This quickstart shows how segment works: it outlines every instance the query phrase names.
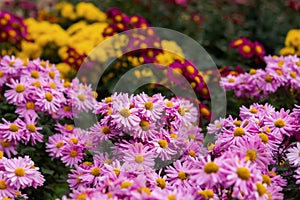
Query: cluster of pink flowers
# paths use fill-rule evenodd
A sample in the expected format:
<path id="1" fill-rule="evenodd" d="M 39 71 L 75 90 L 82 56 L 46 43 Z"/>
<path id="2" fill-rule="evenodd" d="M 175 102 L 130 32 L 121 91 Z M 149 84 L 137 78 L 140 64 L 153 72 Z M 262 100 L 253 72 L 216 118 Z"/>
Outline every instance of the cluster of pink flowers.
<path id="1" fill-rule="evenodd" d="M 249 73 L 245 73 L 237 75 L 238 76 L 230 75 L 222 78 L 220 83 L 224 89 L 229 90 L 234 90 L 236 97 L 247 97 L 260 98 L 265 97 L 269 94 L 276 92 L 280 87 L 292 88 L 298 90 L 300 89 L 300 59 L 296 56 L 283 56 L 279 57 L 273 56 L 265 56 L 264 59 L 266 63 L 266 69 L 251 69 Z"/>
<path id="2" fill-rule="evenodd" d="M 216 134 L 217 140 L 207 151 L 202 145 L 203 137 L 201 130 L 193 125 L 192 106 L 181 99 L 175 98 L 170 100 L 164 99 L 159 93 L 150 97 L 144 94 L 130 97 L 126 94 L 115 94 L 98 103 L 95 112 L 101 115 L 100 122 L 90 129 L 91 134 L 96 136 L 100 142 L 110 140 L 115 144 L 112 153 L 95 153 L 92 162 L 85 161 L 80 164 L 75 164 L 69 175 L 68 182 L 72 191 L 69 199 L 92 199 L 100 196 L 104 199 L 224 199 L 230 197 L 242 199 L 283 199 L 283 187 L 287 185 L 287 181 L 280 175 L 276 173 L 275 165 L 282 161 L 277 158 L 286 158 L 285 163 L 290 165 L 294 170 L 293 174 L 297 184 L 300 183 L 299 165 L 300 161 L 299 157 L 300 143 L 294 144 L 295 138 L 299 138 L 299 127 L 300 107 L 296 107 L 291 113 L 282 109 L 278 112 L 269 104 L 262 105 L 254 104 L 247 108 L 241 106 L 240 119 L 230 117 L 218 120 L 208 126 L 208 134 Z M 183 111 L 179 108 L 186 108 L 185 112 L 186 118 L 182 116 Z M 187 131 L 190 127 L 194 131 Z M 171 161 L 166 163 L 162 161 Z"/>
<path id="3" fill-rule="evenodd" d="M 0 199 L 9 199 L 17 197 L 22 197 L 25 199 L 29 198 L 25 194 L 21 194 L 20 190 L 28 187 L 32 187 L 37 188 L 38 186 L 42 186 L 45 180 L 41 173 L 39 172 L 39 168 L 34 165 L 34 163 L 28 156 L 9 159 L 3 157 L 3 153 L 4 152 L 0 151 Z"/>
<path id="4" fill-rule="evenodd" d="M 4 92 L 4 96 L 9 104 L 16 106 L 15 114 L 18 114 L 18 118 L 11 122 L 3 118 L 0 124 L 0 139 L 1 143 L 0 148 L 9 158 L 12 154 L 16 154 L 16 148 L 17 144 L 22 143 L 26 144 L 30 142 L 32 145 L 43 141 L 43 135 L 39 132 L 43 129 L 37 126 L 37 121 L 39 118 L 39 114 L 49 114 L 55 119 L 68 118 L 73 119 L 78 113 L 92 109 L 95 101 L 94 95 L 90 86 L 79 83 L 78 79 L 74 79 L 72 83 L 61 80 L 59 72 L 54 65 L 50 65 L 48 61 L 43 61 L 38 59 L 24 62 L 19 59 L 12 56 L 4 56 L 0 61 L 0 87 Z"/>
<path id="5" fill-rule="evenodd" d="M 256 41 L 254 42 L 246 38 L 242 37 L 235 40 L 230 43 L 230 47 L 233 48 L 237 48 L 239 54 L 244 58 L 252 58 L 257 57 L 261 59 L 265 56 L 265 52 L 266 53 L 264 48 L 263 45 Z"/>

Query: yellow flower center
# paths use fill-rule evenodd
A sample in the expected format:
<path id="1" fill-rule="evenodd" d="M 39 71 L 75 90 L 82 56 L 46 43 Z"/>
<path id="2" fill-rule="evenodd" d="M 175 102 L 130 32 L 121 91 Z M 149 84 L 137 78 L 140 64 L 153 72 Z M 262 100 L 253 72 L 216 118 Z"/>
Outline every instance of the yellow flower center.
<path id="1" fill-rule="evenodd" d="M 51 102 L 53 99 L 53 95 L 51 93 L 47 92 L 45 95 L 46 100 L 49 102 Z"/>
<path id="2" fill-rule="evenodd" d="M 69 81 L 65 81 L 67 82 L 64 82 L 64 88 L 70 88 L 71 87 L 71 83 Z"/>
<path id="3" fill-rule="evenodd" d="M 264 144 L 267 144 L 268 142 L 268 135 L 264 133 L 260 133 L 258 134 L 261 140 Z"/>
<path id="4" fill-rule="evenodd" d="M 255 108 L 251 108 L 249 111 L 251 112 L 249 113 L 255 114 L 259 111 Z"/>
<path id="5" fill-rule="evenodd" d="M 177 134 L 175 133 L 171 133 L 170 136 L 171 138 L 176 139 L 177 139 Z"/>
<path id="6" fill-rule="evenodd" d="M 56 84 L 54 82 L 50 82 L 52 83 L 49 83 L 49 87 L 53 89 L 56 89 Z"/>
<path id="7" fill-rule="evenodd" d="M 109 103 L 112 102 L 112 97 L 109 97 L 105 98 L 105 103 Z"/>
<path id="8" fill-rule="evenodd" d="M 150 188 L 146 187 L 142 187 L 138 189 L 139 194 L 140 193 L 144 192 L 148 195 L 150 196 L 151 192 Z"/>
<path id="9" fill-rule="evenodd" d="M 110 128 L 107 126 L 105 126 L 101 128 L 101 132 L 104 134 L 110 134 L 111 132 Z"/>
<path id="10" fill-rule="evenodd" d="M 53 79 L 55 78 L 55 72 L 53 71 L 51 71 L 48 73 L 50 78 Z"/>
<path id="11" fill-rule="evenodd" d="M 69 141 L 73 143 L 74 144 L 78 144 L 78 138 L 72 137 L 72 139 L 71 137 Z"/>
<path id="12" fill-rule="evenodd" d="M 0 70 L 0 77 L 1 79 L 4 75 L 4 72 Z"/>
<path id="13" fill-rule="evenodd" d="M 247 149 L 246 155 L 247 153 L 246 158 L 246 160 L 250 160 L 252 162 L 256 160 L 257 156 L 257 152 L 255 150 L 251 149 L 249 149 L 248 151 Z"/>
<path id="14" fill-rule="evenodd" d="M 291 73 L 290 71 L 290 76 L 295 79 L 297 78 L 297 73 L 293 71 Z"/>
<path id="15" fill-rule="evenodd" d="M 189 65 L 189 66 L 186 67 L 187 72 L 190 74 L 194 74 L 195 72 L 195 71 L 194 67 Z"/>
<path id="16" fill-rule="evenodd" d="M 245 133 L 244 129 L 240 127 L 237 127 L 234 131 L 234 135 L 235 137 L 239 136 L 240 137 L 244 135 Z"/>
<path id="17" fill-rule="evenodd" d="M 81 102 L 85 101 L 85 97 L 86 98 L 84 94 L 80 94 L 77 96 L 78 98 Z"/>
<path id="18" fill-rule="evenodd" d="M 258 54 L 262 53 L 262 48 L 259 46 L 255 46 L 255 49 Z"/>
<path id="19" fill-rule="evenodd" d="M 204 168 L 204 172 L 208 174 L 215 173 L 217 173 L 219 170 L 219 166 L 214 162 L 207 162 L 209 163 L 205 164 Z"/>
<path id="20" fill-rule="evenodd" d="M 246 53 L 250 53 L 251 51 L 251 47 L 249 45 L 245 45 L 242 47 L 242 51 Z"/>
<path id="21" fill-rule="evenodd" d="M 87 194 L 85 193 L 80 193 L 82 194 L 78 194 L 77 199 L 78 200 L 86 200 L 87 198 Z"/>
<path id="22" fill-rule="evenodd" d="M 196 154 L 194 150 L 189 150 L 189 154 L 190 156 L 195 158 L 196 156 Z"/>
<path id="23" fill-rule="evenodd" d="M 236 172 L 239 178 L 243 180 L 247 180 L 249 179 L 251 175 L 249 169 L 245 167 L 242 167 L 238 168 Z"/>
<path id="24" fill-rule="evenodd" d="M 188 178 L 188 174 L 183 171 L 179 171 L 181 172 L 178 172 L 178 176 L 177 177 L 182 180 L 186 180 Z"/>
<path id="25" fill-rule="evenodd" d="M 254 69 L 250 69 L 249 74 L 251 75 L 255 75 L 256 74 L 256 70 Z"/>
<path id="26" fill-rule="evenodd" d="M 212 190 L 208 189 L 198 192 L 198 194 L 202 195 L 203 198 L 207 200 L 214 197 L 214 192 Z"/>
<path id="27" fill-rule="evenodd" d="M 175 194 L 172 194 L 168 195 L 168 200 L 176 200 L 176 195 Z"/>
<path id="28" fill-rule="evenodd" d="M 71 150 L 69 154 L 72 158 L 76 157 L 78 154 L 79 153 L 75 150 Z"/>
<path id="29" fill-rule="evenodd" d="M 19 93 L 23 93 L 21 92 L 25 91 L 25 86 L 22 84 L 17 84 L 15 88 L 16 92 Z"/>
<path id="30" fill-rule="evenodd" d="M 34 124 L 27 124 L 27 126 L 26 126 L 29 131 L 33 133 L 36 132 L 36 128 Z"/>
<path id="31" fill-rule="evenodd" d="M 174 107 L 174 103 L 170 101 L 168 101 L 167 103 L 166 101 L 166 106 L 169 107 Z"/>
<path id="32" fill-rule="evenodd" d="M 141 129 L 144 131 L 148 131 L 150 128 L 150 123 L 149 122 L 145 120 L 141 120 L 140 125 Z"/>
<path id="33" fill-rule="evenodd" d="M 36 79 L 40 77 L 39 72 L 35 70 L 36 71 L 32 71 L 31 73 L 31 77 Z"/>
<path id="34" fill-rule="evenodd" d="M 124 189 L 124 188 L 128 188 L 133 184 L 131 182 L 127 181 L 123 181 L 121 184 L 121 188 Z"/>
<path id="35" fill-rule="evenodd" d="M 120 171 L 120 169 L 115 168 L 114 170 L 113 168 L 113 170 L 117 177 L 118 175 L 119 177 Z"/>
<path id="36" fill-rule="evenodd" d="M 0 190 L 5 190 L 7 187 L 7 185 L 5 181 L 4 180 L 0 180 Z"/>
<path id="37" fill-rule="evenodd" d="M 141 154 L 137 154 L 135 157 L 135 161 L 140 164 L 144 162 L 144 156 Z"/>
<path id="38" fill-rule="evenodd" d="M 256 183 L 257 191 L 259 195 L 259 196 L 263 196 L 267 191 L 267 189 L 264 185 L 260 183 Z"/>
<path id="39" fill-rule="evenodd" d="M 267 184 L 269 187 L 271 183 L 271 179 L 270 176 L 266 175 L 268 174 L 263 174 L 265 175 L 262 175 L 262 182 Z"/>
<path id="40" fill-rule="evenodd" d="M 275 70 L 278 75 L 281 76 L 283 74 L 282 71 L 283 70 L 278 69 L 276 70 Z"/>
<path id="41" fill-rule="evenodd" d="M 72 108 L 69 106 L 64 106 L 64 111 L 68 112 L 72 111 Z"/>
<path id="42" fill-rule="evenodd" d="M 266 75 L 265 77 L 265 81 L 268 83 L 272 83 L 273 81 L 273 77 L 270 75 Z"/>
<path id="43" fill-rule="evenodd" d="M 152 110 L 153 108 L 153 103 L 151 102 L 146 102 L 144 103 L 146 110 Z"/>
<path id="44" fill-rule="evenodd" d="M 279 61 L 278 62 L 278 66 L 281 67 L 283 66 L 284 62 L 285 61 L 281 60 Z"/>
<path id="45" fill-rule="evenodd" d="M 162 178 L 160 177 L 156 179 L 156 182 L 157 186 L 161 188 L 162 189 L 164 189 L 166 186 L 166 181 Z"/>
<path id="46" fill-rule="evenodd" d="M 16 168 L 14 172 L 16 176 L 21 177 L 25 176 L 25 172 L 24 168 Z"/>
<path id="47" fill-rule="evenodd" d="M 228 79 L 229 84 L 230 83 L 234 83 L 235 81 L 235 79 L 231 77 L 231 78 Z"/>
<path id="48" fill-rule="evenodd" d="M 4 158 L 3 157 L 3 151 L 0 150 L 0 159 Z"/>
<path id="49" fill-rule="evenodd" d="M 61 148 L 65 143 L 62 141 L 58 141 L 60 142 L 57 142 L 56 146 L 57 148 Z"/>
<path id="50" fill-rule="evenodd" d="M 35 108 L 35 104 L 32 102 L 27 102 L 26 105 L 26 109 L 29 110 L 34 110 Z"/>
<path id="51" fill-rule="evenodd" d="M 14 123 L 13 122 L 10 126 L 9 130 L 13 132 L 17 132 L 19 129 L 18 125 Z"/>
<path id="52" fill-rule="evenodd" d="M 238 46 L 243 43 L 243 40 L 241 39 L 239 39 L 234 42 L 234 46 Z"/>
<path id="53" fill-rule="evenodd" d="M 168 146 L 168 142 L 165 140 L 159 140 L 158 143 L 159 144 L 161 148 L 167 148 Z"/>
<path id="54" fill-rule="evenodd" d="M 185 109 L 184 108 L 180 108 L 179 107 L 178 112 L 181 116 L 184 116 L 185 114 Z"/>
<path id="55" fill-rule="evenodd" d="M 33 83 L 30 85 L 37 87 L 37 88 L 41 88 L 42 85 L 41 82 L 37 81 Z"/>
<path id="56" fill-rule="evenodd" d="M 239 120 L 237 120 L 233 122 L 234 125 L 238 127 L 242 126 L 241 125 L 241 121 Z"/>
<path id="57" fill-rule="evenodd" d="M 67 125 L 66 124 L 65 129 L 69 131 L 73 130 L 73 126 L 71 125 Z"/>
<path id="58" fill-rule="evenodd" d="M 121 109 L 119 113 L 122 114 L 120 115 L 126 118 L 128 118 L 130 115 L 131 114 L 129 109 L 125 108 L 122 109 L 122 111 Z"/>
<path id="59" fill-rule="evenodd" d="M 92 169 L 90 173 L 94 176 L 96 177 L 100 175 L 100 173 L 101 169 L 97 167 L 96 167 L 92 168 Z"/>
<path id="60" fill-rule="evenodd" d="M 274 122 L 274 126 L 278 128 L 281 128 L 285 126 L 285 121 L 281 119 L 279 119 Z"/>
<path id="61" fill-rule="evenodd" d="M 206 108 L 204 107 L 203 106 L 200 110 L 201 115 L 205 116 L 209 116 L 210 115 L 210 111 Z"/>

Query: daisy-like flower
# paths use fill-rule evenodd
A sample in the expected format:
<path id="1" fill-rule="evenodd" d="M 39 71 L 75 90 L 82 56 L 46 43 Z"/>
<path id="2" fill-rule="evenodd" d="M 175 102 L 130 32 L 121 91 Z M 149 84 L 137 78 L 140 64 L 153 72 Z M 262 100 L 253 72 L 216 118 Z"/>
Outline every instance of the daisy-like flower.
<path id="1" fill-rule="evenodd" d="M 248 40 L 244 40 L 244 42 L 238 46 L 238 51 L 241 56 L 242 54 L 242 57 L 247 58 L 251 58 L 254 54 L 254 50 L 255 50 L 253 46 L 253 43 L 252 42 Z"/>
<path id="2" fill-rule="evenodd" d="M 103 181 L 104 181 L 105 177 L 102 171 L 102 169 L 103 165 L 101 161 L 97 160 L 94 160 L 93 166 L 92 164 L 90 168 L 91 169 L 85 170 L 82 171 L 84 172 L 83 175 L 79 178 L 88 185 L 92 185 L 94 187 L 102 186 L 101 185 Z"/>
<path id="3" fill-rule="evenodd" d="M 156 137 L 158 138 L 152 139 L 154 140 L 150 142 L 152 143 L 154 147 L 153 146 L 153 151 L 155 154 L 157 156 L 162 159 L 162 161 L 170 160 L 174 155 L 178 154 L 178 152 L 174 149 L 174 145 L 171 142 L 171 138 L 169 137 L 160 137 L 162 138 Z"/>
<path id="4" fill-rule="evenodd" d="M 220 183 L 221 183 L 223 177 L 220 174 L 220 169 L 222 165 L 222 160 L 217 158 L 213 160 L 212 160 L 210 155 L 208 155 L 208 156 L 200 158 L 200 162 L 196 162 L 195 165 L 194 169 L 193 167 L 194 172 L 192 178 L 195 182 L 201 186 L 204 186 L 209 188 Z"/>
<path id="5" fill-rule="evenodd" d="M 35 169 L 31 167 L 35 165 L 34 164 L 32 160 L 27 156 L 23 157 L 25 158 L 20 157 L 7 160 L 4 163 L 5 173 L 8 179 L 8 185 L 13 186 L 18 189 L 27 187 L 31 186 L 34 179 Z"/>
<path id="6" fill-rule="evenodd" d="M 116 132 L 117 133 L 115 129 L 112 127 L 105 125 L 100 125 L 102 124 L 98 122 L 98 123 L 93 125 L 90 129 L 90 134 L 94 137 L 97 142 L 102 142 L 107 140 L 115 136 Z"/>
<path id="7" fill-rule="evenodd" d="M 247 138 L 247 140 L 243 140 L 239 141 L 236 145 L 231 146 L 231 151 L 235 152 L 248 161 L 252 162 L 257 164 L 257 168 L 262 170 L 266 168 L 270 163 L 272 159 L 270 152 L 261 142 L 260 138 L 256 136 L 251 137 Z"/>
<path id="8" fill-rule="evenodd" d="M 134 103 L 141 114 L 142 117 L 150 118 L 153 121 L 155 121 L 159 119 L 162 114 L 163 110 L 163 96 L 162 98 L 161 94 L 156 94 L 151 97 L 144 93 L 143 93 L 134 97 Z"/>
<path id="9" fill-rule="evenodd" d="M 286 155 L 288 159 L 290 164 L 295 167 L 300 166 L 300 142 L 296 142 L 298 143 L 293 147 L 291 147 L 288 149 L 288 153 Z"/>
<path id="10" fill-rule="evenodd" d="M 27 97 L 28 97 L 29 91 L 29 86 L 27 81 L 26 82 L 25 78 L 18 80 L 10 79 L 10 83 L 6 83 L 7 86 L 11 88 L 10 90 L 6 90 L 4 94 L 4 95 L 9 102 L 9 103 L 13 104 L 17 104 L 17 105 L 25 102 Z"/>
<path id="11" fill-rule="evenodd" d="M 70 166 L 71 167 L 78 163 L 82 161 L 84 156 L 84 147 L 79 145 L 69 144 L 71 145 L 66 145 L 62 148 L 61 155 L 62 153 L 61 159 L 63 163 L 65 163 L 66 166 Z"/>
<path id="12" fill-rule="evenodd" d="M 237 156 L 232 155 L 232 156 L 227 155 L 228 157 L 229 158 L 223 160 L 223 168 L 219 168 L 226 178 L 225 184 L 230 187 L 231 186 L 233 186 L 233 197 L 239 196 L 241 192 L 242 193 L 246 196 L 250 195 L 254 190 L 255 192 L 255 183 L 260 182 L 261 182 L 261 176 L 260 171 L 257 170 L 255 164 L 250 162 L 251 161 L 246 161 L 246 159 L 241 159 Z"/>
<path id="13" fill-rule="evenodd" d="M 13 123 L 9 122 L 4 119 L 2 119 L 5 124 L 0 124 L 0 129 L 1 131 L 0 136 L 8 141 L 13 142 L 19 142 L 23 140 L 25 136 L 24 135 L 24 122 L 19 118 L 17 118 Z"/>
<path id="14" fill-rule="evenodd" d="M 135 108 L 131 108 L 132 104 L 129 97 L 128 98 L 128 94 L 121 94 L 123 93 L 114 95 L 113 99 L 114 99 L 112 108 L 113 108 L 114 113 L 112 114 L 112 118 L 114 119 L 116 124 L 118 128 L 123 127 L 124 127 L 125 130 L 131 129 L 134 127 L 138 126 L 140 122 L 140 118 L 138 116 L 138 110 Z"/>
<path id="15" fill-rule="evenodd" d="M 154 136 L 159 134 L 158 133 L 155 128 L 156 128 L 156 126 L 155 122 L 142 118 L 138 126 L 134 128 L 135 130 L 129 133 L 135 138 L 139 138 L 143 141 L 145 141 L 149 140 L 156 137 Z"/>
<path id="16" fill-rule="evenodd" d="M 127 150 L 125 152 L 124 150 L 124 155 L 123 159 L 125 163 L 123 164 L 125 165 L 122 166 L 131 171 L 133 170 L 143 171 L 148 169 L 152 169 L 154 166 L 154 156 L 153 151 L 150 150 L 149 146 L 144 146 L 143 144 L 139 143 L 134 143 L 136 144 L 131 144 L 129 145 Z"/>
<path id="17" fill-rule="evenodd" d="M 279 138 L 281 138 L 285 135 L 287 136 L 291 136 L 295 130 L 295 128 L 293 124 L 294 118 L 289 114 L 289 110 L 286 111 L 285 112 L 283 108 L 278 112 L 273 113 L 271 116 L 266 116 L 264 124 L 269 127 L 271 130 L 272 134 Z"/>
<path id="18" fill-rule="evenodd" d="M 37 91 L 37 93 L 38 97 L 37 97 L 35 105 L 39 107 L 43 112 L 47 112 L 51 114 L 52 112 L 56 112 L 60 108 L 62 101 L 63 103 L 65 99 L 62 94 L 58 91 L 51 89 L 46 89 L 45 87 L 45 89 Z"/>
<path id="19" fill-rule="evenodd" d="M 165 171 L 168 178 L 167 179 L 170 183 L 172 185 L 176 186 L 185 187 L 192 186 L 191 175 L 194 171 L 192 168 L 192 165 L 190 161 L 186 161 L 182 163 L 178 160 L 177 161 L 173 163 L 173 167 L 171 166 L 167 166 Z"/>
<path id="20" fill-rule="evenodd" d="M 61 134 L 56 134 L 51 136 L 50 136 L 47 143 L 46 144 L 46 150 L 52 158 L 58 158 L 62 156 L 62 147 L 67 143 L 64 140 L 64 136 Z"/>
<path id="21" fill-rule="evenodd" d="M 93 96 L 92 90 L 90 85 L 85 85 L 81 84 L 75 85 L 77 84 L 73 84 L 73 86 L 70 92 L 72 104 L 72 108 L 74 108 L 74 112 L 76 111 L 78 112 L 87 111 L 93 108 L 95 101 L 94 94 Z"/>

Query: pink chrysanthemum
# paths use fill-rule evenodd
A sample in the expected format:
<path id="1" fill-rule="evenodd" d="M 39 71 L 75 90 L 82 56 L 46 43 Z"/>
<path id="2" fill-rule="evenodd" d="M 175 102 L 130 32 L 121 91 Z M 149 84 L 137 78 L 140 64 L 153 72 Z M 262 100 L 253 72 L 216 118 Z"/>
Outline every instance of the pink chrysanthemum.
<path id="1" fill-rule="evenodd" d="M 132 108 L 132 104 L 129 97 L 128 98 L 128 94 L 118 94 L 120 95 L 116 95 L 112 98 L 114 99 L 113 103 L 113 107 L 114 113 L 112 114 L 112 118 L 114 119 L 116 124 L 118 128 L 123 127 L 125 128 L 125 130 L 131 129 L 134 127 L 138 126 L 140 122 L 140 118 L 138 116 L 137 110 L 136 108 Z"/>
<path id="2" fill-rule="evenodd" d="M 36 169 L 32 160 L 27 156 L 23 157 L 25 158 L 19 157 L 4 161 L 5 173 L 8 178 L 8 184 L 17 188 L 18 189 L 28 187 L 32 185 L 33 181 L 37 181 L 35 174 Z M 37 185 L 42 185 L 44 181 L 41 182 Z"/>
<path id="3" fill-rule="evenodd" d="M 177 161 L 173 163 L 173 167 L 168 165 L 165 171 L 168 178 L 166 179 L 169 180 L 170 184 L 176 186 L 185 187 L 192 186 L 191 175 L 194 171 L 192 167 L 192 164 L 188 161 L 186 161 L 182 163 L 178 160 Z"/>
<path id="4" fill-rule="evenodd" d="M 261 181 L 261 176 L 260 171 L 257 170 L 255 164 L 245 160 L 246 159 L 241 159 L 237 156 L 233 156 L 235 157 L 230 157 L 224 160 L 223 163 L 223 168 L 219 169 L 223 172 L 226 180 L 225 184 L 228 186 L 233 186 L 233 197 L 237 197 L 238 196 L 242 193 L 247 196 L 252 193 L 255 189 L 255 183 Z"/>
<path id="5" fill-rule="evenodd" d="M 124 163 L 123 167 L 130 171 L 134 171 L 136 170 L 141 171 L 149 169 L 152 169 L 154 166 L 154 156 L 153 151 L 150 150 L 149 146 L 144 146 L 144 145 L 140 143 L 136 143 L 128 146 L 128 149 L 124 151 L 124 155 L 123 159 L 125 163 Z"/>
<path id="6" fill-rule="evenodd" d="M 278 112 L 273 113 L 271 116 L 266 116 L 265 121 L 265 125 L 269 127 L 271 129 L 272 135 L 273 133 L 276 137 L 281 138 L 285 135 L 287 136 L 291 136 L 295 130 L 295 128 L 293 124 L 294 118 L 289 115 L 289 110 L 286 111 L 285 112 L 283 108 Z"/>
<path id="7" fill-rule="evenodd" d="M 200 162 L 198 161 L 195 162 L 195 167 L 193 168 L 194 172 L 193 177 L 192 177 L 195 182 L 201 186 L 207 187 L 209 188 L 220 183 L 221 183 L 222 179 L 223 178 L 221 172 L 220 174 L 220 169 L 222 166 L 222 159 L 217 158 L 213 160 L 212 160 L 210 155 L 208 155 L 208 156 L 200 158 Z"/>
<path id="8" fill-rule="evenodd" d="M 62 156 L 61 159 L 63 163 L 65 163 L 66 166 L 71 166 L 71 167 L 78 163 L 82 161 L 84 156 L 84 147 L 82 146 L 70 144 L 71 145 L 68 145 L 64 146 L 61 152 Z"/>
<path id="9" fill-rule="evenodd" d="M 9 102 L 9 103 L 13 104 L 17 104 L 24 103 L 26 100 L 30 91 L 28 84 L 24 77 L 23 79 L 19 80 L 10 79 L 10 83 L 5 84 L 12 89 L 8 90 L 6 90 L 4 94 L 4 95 Z"/>

